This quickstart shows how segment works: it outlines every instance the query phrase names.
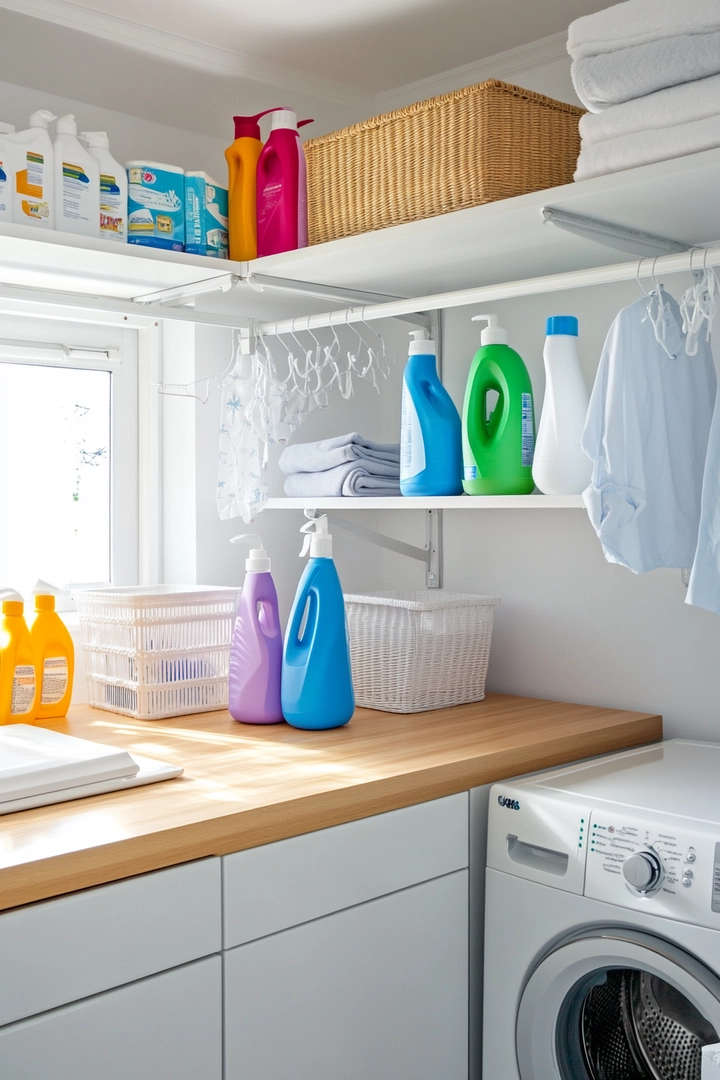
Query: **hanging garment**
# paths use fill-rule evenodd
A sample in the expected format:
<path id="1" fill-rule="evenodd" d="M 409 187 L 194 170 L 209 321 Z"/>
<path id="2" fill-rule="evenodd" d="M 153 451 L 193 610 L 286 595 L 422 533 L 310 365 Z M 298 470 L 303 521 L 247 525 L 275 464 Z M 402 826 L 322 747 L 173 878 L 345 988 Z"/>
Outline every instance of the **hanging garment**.
<path id="1" fill-rule="evenodd" d="M 703 339 L 694 357 L 687 357 L 678 304 L 665 292 L 660 293 L 665 314 L 665 348 L 659 343 L 647 308 L 653 297 L 642 298 L 620 312 L 607 335 L 590 403 L 581 446 L 593 462 L 592 480 L 582 495 L 592 524 L 601 540 L 606 559 L 640 573 L 660 567 L 691 567 L 697 545 L 702 479 L 717 383 L 709 345 Z"/>
<path id="2" fill-rule="evenodd" d="M 714 409 L 708 445 L 703 479 L 701 509 L 697 547 L 686 598 L 686 603 L 720 614 L 720 395 Z"/>

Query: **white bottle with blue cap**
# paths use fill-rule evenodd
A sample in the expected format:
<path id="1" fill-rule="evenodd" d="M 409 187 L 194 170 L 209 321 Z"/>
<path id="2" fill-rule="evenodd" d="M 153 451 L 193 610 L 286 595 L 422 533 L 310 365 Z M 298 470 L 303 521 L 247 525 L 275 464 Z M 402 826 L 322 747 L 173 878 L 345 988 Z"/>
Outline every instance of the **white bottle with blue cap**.
<path id="1" fill-rule="evenodd" d="M 543 355 L 546 379 L 545 393 L 536 441 L 532 470 L 533 480 L 540 491 L 547 495 L 579 494 L 589 485 L 593 464 L 582 450 L 580 444 L 588 408 L 589 396 L 580 364 L 577 347 L 578 335 L 578 320 L 573 316 L 551 316 L 547 320 L 547 334 Z"/>

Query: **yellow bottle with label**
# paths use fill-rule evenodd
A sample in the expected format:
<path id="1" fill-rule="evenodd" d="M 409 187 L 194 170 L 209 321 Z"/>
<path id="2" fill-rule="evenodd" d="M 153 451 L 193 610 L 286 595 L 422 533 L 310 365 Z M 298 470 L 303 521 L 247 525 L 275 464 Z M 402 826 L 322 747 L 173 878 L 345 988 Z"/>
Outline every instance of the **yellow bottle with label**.
<path id="1" fill-rule="evenodd" d="M 55 611 L 55 596 L 46 594 L 37 594 L 35 598 L 35 614 L 30 629 L 30 636 L 38 672 L 38 691 L 36 709 L 37 720 L 62 717 L 67 714 L 72 693 L 74 668 L 74 648 L 71 636 L 60 616 Z"/>
<path id="2" fill-rule="evenodd" d="M 3 600 L 2 605 L 2 615 L 0 619 L 0 724 L 33 723 L 35 716 L 38 681 L 36 660 L 30 634 L 23 615 L 24 603 L 18 600 Z"/>

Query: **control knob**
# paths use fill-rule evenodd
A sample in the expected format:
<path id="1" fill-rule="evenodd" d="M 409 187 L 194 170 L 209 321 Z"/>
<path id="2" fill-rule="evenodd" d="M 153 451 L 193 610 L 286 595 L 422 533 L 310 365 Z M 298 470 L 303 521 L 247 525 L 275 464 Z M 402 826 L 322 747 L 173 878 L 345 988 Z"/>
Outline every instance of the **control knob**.
<path id="1" fill-rule="evenodd" d="M 663 865 L 658 855 L 652 849 L 645 849 L 627 856 L 622 865 L 622 871 L 625 879 L 632 888 L 639 893 L 644 894 L 653 892 L 659 888 L 663 877 Z"/>

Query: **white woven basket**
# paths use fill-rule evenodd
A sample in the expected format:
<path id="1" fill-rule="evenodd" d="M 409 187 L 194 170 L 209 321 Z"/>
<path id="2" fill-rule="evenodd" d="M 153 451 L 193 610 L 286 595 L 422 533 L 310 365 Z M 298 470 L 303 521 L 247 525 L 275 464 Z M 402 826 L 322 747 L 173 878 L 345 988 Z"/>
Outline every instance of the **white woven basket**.
<path id="1" fill-rule="evenodd" d="M 124 587 L 75 593 L 81 624 L 89 704 L 142 719 L 154 719 L 225 708 L 228 701 L 229 650 L 240 589 L 167 585 L 148 587 Z"/>
<path id="2" fill-rule="evenodd" d="M 424 711 L 483 699 L 489 658 L 494 608 L 500 601 L 499 597 L 430 590 L 413 592 L 384 592 L 365 595 L 345 594 L 356 705 L 392 712 Z"/>

